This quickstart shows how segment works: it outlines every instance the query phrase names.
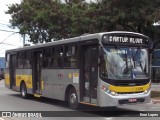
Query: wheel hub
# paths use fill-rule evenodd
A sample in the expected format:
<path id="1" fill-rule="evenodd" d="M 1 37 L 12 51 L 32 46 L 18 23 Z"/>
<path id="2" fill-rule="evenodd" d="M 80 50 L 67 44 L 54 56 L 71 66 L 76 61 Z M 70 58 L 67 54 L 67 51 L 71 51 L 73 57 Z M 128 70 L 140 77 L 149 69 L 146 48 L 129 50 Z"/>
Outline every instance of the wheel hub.
<path id="1" fill-rule="evenodd" d="M 26 94 L 26 92 L 24 86 L 22 88 L 22 96 L 25 96 Z"/>
<path id="2" fill-rule="evenodd" d="M 77 100 L 76 94 L 74 93 L 73 92 L 70 96 L 70 102 L 73 104 L 75 104 Z"/>

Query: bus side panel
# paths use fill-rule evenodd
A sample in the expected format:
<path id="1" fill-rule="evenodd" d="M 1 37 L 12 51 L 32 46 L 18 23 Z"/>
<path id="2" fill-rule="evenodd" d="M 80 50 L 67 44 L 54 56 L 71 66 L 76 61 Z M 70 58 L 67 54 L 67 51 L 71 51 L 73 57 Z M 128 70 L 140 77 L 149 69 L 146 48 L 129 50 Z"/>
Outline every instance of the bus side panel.
<path id="1" fill-rule="evenodd" d="M 16 72 L 16 91 L 20 91 L 20 86 L 22 81 L 24 81 L 26 85 L 27 89 L 27 93 L 32 94 L 32 69 L 17 69 Z"/>
<path id="2" fill-rule="evenodd" d="M 42 82 L 40 83 L 43 83 L 42 88 L 43 88 L 42 92 L 42 96 L 46 97 L 51 98 L 62 100 L 65 100 L 65 92 L 68 85 L 73 85 L 75 88 L 77 92 L 78 97 L 79 95 L 79 70 L 77 69 L 43 69 L 42 72 Z"/>
<path id="3" fill-rule="evenodd" d="M 5 85 L 9 90 L 10 88 L 10 80 L 9 69 L 6 69 L 5 72 L 4 78 L 5 76 L 4 80 L 5 78 Z"/>

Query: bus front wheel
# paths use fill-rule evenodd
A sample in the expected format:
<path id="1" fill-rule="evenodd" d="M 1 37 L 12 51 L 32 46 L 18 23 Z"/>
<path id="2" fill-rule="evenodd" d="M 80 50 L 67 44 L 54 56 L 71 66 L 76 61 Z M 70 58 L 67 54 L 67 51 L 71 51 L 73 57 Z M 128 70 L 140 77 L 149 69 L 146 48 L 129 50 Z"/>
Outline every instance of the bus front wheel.
<path id="1" fill-rule="evenodd" d="M 68 103 L 69 107 L 73 109 L 77 109 L 78 107 L 78 98 L 76 90 L 73 88 L 72 87 L 69 91 L 68 96 Z"/>
<path id="2" fill-rule="evenodd" d="M 22 98 L 26 99 L 27 97 L 27 89 L 25 84 L 24 81 L 21 85 L 21 94 Z"/>

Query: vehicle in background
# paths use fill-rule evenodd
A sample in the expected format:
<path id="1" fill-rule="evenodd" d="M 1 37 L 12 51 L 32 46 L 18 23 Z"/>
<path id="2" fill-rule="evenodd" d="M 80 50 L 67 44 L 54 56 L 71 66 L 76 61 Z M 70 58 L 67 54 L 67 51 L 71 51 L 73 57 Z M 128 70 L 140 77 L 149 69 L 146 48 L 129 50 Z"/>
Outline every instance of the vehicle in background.
<path id="1" fill-rule="evenodd" d="M 0 80 L 4 79 L 4 75 L 5 65 L 5 57 L 0 57 Z"/>

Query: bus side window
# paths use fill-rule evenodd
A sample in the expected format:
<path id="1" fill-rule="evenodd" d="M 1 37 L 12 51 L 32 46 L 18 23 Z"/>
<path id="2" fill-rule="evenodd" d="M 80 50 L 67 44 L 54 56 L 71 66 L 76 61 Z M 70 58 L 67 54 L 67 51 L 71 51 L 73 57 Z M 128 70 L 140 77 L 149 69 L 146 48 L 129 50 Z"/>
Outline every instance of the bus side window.
<path id="1" fill-rule="evenodd" d="M 10 56 L 8 53 L 6 56 L 6 68 L 9 68 L 9 64 Z"/>
<path id="2" fill-rule="evenodd" d="M 60 46 L 56 47 L 58 46 L 52 48 L 52 50 L 50 60 L 51 63 L 50 64 L 51 68 L 58 68 L 63 66 L 62 62 L 63 54 L 63 47 L 62 46 L 58 47 Z"/>
<path id="3" fill-rule="evenodd" d="M 64 67 L 70 67 L 70 65 L 71 67 L 69 58 L 71 55 L 71 51 L 69 50 L 69 46 L 65 46 L 64 53 Z"/>
<path id="4" fill-rule="evenodd" d="M 50 60 L 49 60 L 51 56 L 51 49 L 49 48 L 45 48 L 43 51 L 43 66 L 41 67 L 46 68 L 50 68 Z"/>
<path id="5" fill-rule="evenodd" d="M 69 45 L 71 46 L 67 45 L 65 46 L 64 55 L 64 67 L 71 68 L 76 68 L 77 66 L 77 49 L 78 51 L 77 46 L 73 45 L 75 46 L 71 45 L 73 46 Z"/>
<path id="6" fill-rule="evenodd" d="M 23 68 L 23 53 L 21 51 L 19 54 L 18 52 L 17 61 L 17 68 Z"/>
<path id="7" fill-rule="evenodd" d="M 59 46 L 56 50 L 57 54 L 57 58 L 58 62 L 57 60 L 58 66 L 59 68 L 63 67 L 63 55 L 64 57 L 63 50 L 63 46 Z"/>
<path id="8" fill-rule="evenodd" d="M 107 74 L 106 63 L 103 57 L 101 57 L 100 60 L 101 61 L 100 64 L 100 75 L 103 77 L 107 77 L 108 75 Z"/>
<path id="9" fill-rule="evenodd" d="M 24 68 L 30 69 L 31 67 L 31 62 L 32 64 L 31 59 L 31 52 L 26 52 L 26 55 L 24 57 Z"/>
<path id="10" fill-rule="evenodd" d="M 51 57 L 51 68 L 54 68 L 58 66 L 57 59 L 56 57 Z"/>

